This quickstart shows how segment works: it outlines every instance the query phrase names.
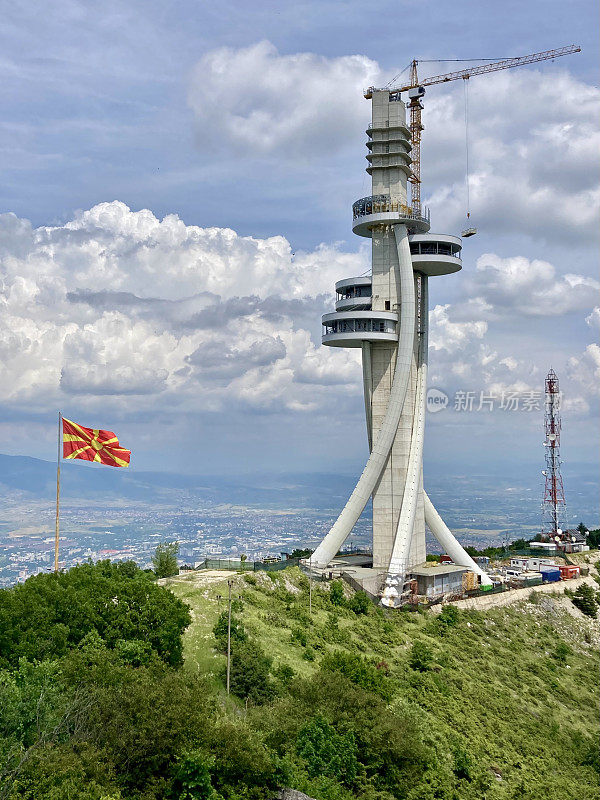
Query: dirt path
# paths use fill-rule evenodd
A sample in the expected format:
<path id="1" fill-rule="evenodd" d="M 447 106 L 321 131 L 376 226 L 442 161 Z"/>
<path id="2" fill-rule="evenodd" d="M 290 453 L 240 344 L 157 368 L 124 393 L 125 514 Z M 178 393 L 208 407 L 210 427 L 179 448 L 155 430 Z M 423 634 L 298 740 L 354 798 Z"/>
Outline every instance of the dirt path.
<path id="1" fill-rule="evenodd" d="M 197 571 L 190 571 L 171 578 L 160 579 L 156 582 L 160 585 L 167 586 L 177 583 L 191 584 L 192 586 L 201 588 L 217 582 L 223 581 L 230 577 L 236 577 L 236 573 L 229 570 L 199 570 Z"/>

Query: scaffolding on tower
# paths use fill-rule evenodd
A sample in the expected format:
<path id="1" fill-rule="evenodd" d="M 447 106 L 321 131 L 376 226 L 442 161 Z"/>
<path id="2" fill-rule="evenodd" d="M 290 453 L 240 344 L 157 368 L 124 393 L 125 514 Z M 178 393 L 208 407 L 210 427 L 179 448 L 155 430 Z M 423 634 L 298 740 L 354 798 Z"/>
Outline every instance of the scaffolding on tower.
<path id="1" fill-rule="evenodd" d="M 556 541 L 562 541 L 566 528 L 566 506 L 561 468 L 560 449 L 561 418 L 560 411 L 560 394 L 558 377 L 551 368 L 545 380 L 545 461 L 546 467 L 542 473 L 545 478 L 545 484 L 542 508 L 542 536 Z"/>

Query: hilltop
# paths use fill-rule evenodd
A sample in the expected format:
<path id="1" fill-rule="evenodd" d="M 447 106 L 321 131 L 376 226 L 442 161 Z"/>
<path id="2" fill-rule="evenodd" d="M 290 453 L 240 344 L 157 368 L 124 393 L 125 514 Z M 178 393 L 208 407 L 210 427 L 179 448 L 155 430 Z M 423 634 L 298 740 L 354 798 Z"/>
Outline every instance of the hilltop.
<path id="1" fill-rule="evenodd" d="M 294 705 L 294 675 L 299 679 L 298 702 L 305 702 L 306 684 L 329 671 L 375 693 L 396 718 L 412 725 L 408 747 L 433 748 L 435 766 L 415 772 L 413 786 L 400 796 L 413 798 L 482 797 L 498 800 L 544 796 L 548 800 L 597 797 L 598 781 L 596 749 L 598 693 L 596 649 L 600 640 L 599 623 L 581 614 L 559 588 L 554 596 L 531 592 L 528 601 L 512 607 L 481 612 L 446 610 L 438 617 L 416 613 L 385 614 L 368 604 L 358 613 L 352 610 L 354 592 L 344 585 L 343 596 L 332 602 L 331 584 L 312 583 L 312 616 L 309 612 L 308 581 L 295 567 L 277 572 L 227 576 L 233 580 L 234 620 L 272 661 L 270 669 L 274 683 L 285 682 L 292 698 L 272 701 L 282 714 L 288 702 Z M 226 605 L 227 575 L 195 573 L 169 582 L 171 590 L 191 607 L 192 621 L 184 637 L 185 669 L 210 675 L 215 688 L 221 691 L 225 657 L 216 647 L 213 629 Z M 305 776 L 294 787 L 323 800 L 340 794 L 318 779 Z M 264 726 L 265 706 L 253 709 L 251 702 L 247 718 L 261 730 Z M 321 711 L 329 724 L 337 716 L 324 692 Z M 384 719 L 374 717 L 369 724 L 374 728 L 388 729 Z M 349 704 L 348 713 L 352 715 L 353 696 L 336 698 Z M 338 718 L 338 734 L 345 728 Z M 378 785 L 372 782 L 368 794 Z"/>
<path id="2" fill-rule="evenodd" d="M 99 561 L 54 574 L 42 574 L 0 591 L 0 800 L 304 800 L 298 791 L 318 800 L 486 800 L 593 800 L 599 787 L 597 650 L 600 639 L 599 622 L 579 611 L 598 614 L 597 568 L 593 568 L 577 609 L 561 584 L 553 594 L 535 590 L 513 606 L 478 611 L 447 605 L 438 614 L 382 610 L 338 581 L 311 584 L 298 568 L 244 574 L 198 571 L 165 580 L 131 562 Z M 232 600 L 230 696 L 226 694 L 227 598 L 230 588 Z"/>

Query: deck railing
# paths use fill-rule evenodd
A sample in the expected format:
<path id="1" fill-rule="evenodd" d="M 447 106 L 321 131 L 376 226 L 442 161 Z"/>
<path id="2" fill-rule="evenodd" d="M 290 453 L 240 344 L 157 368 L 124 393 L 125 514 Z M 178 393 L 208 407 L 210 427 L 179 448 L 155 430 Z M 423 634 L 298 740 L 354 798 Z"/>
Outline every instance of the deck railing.
<path id="1" fill-rule="evenodd" d="M 430 213 L 428 207 L 422 207 L 420 214 L 416 214 L 412 207 L 393 199 L 387 195 L 376 195 L 358 199 L 353 205 L 353 220 L 367 215 L 393 212 L 412 220 L 430 223 Z"/>

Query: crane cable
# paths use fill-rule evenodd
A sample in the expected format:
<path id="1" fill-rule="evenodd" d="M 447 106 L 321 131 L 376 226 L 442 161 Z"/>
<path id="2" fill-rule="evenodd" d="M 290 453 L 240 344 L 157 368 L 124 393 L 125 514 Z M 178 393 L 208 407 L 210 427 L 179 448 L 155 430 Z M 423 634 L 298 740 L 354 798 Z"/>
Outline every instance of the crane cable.
<path id="1" fill-rule="evenodd" d="M 469 80 L 468 77 L 463 80 L 464 86 L 464 106 L 465 128 L 465 142 L 466 180 L 467 219 L 470 219 L 470 197 L 469 174 L 469 142 L 468 119 L 468 86 Z"/>

